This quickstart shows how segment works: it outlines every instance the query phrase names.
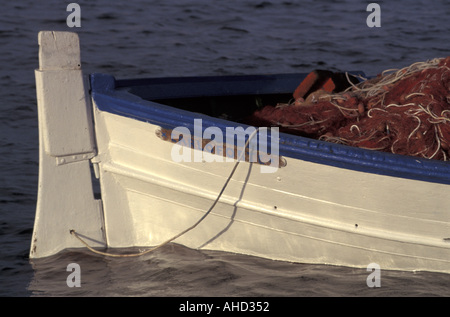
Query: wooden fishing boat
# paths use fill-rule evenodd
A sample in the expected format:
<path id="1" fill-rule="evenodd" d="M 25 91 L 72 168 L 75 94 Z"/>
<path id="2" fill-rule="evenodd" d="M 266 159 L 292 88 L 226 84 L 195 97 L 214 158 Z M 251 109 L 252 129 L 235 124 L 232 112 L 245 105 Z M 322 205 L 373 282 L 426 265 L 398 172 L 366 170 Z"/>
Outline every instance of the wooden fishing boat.
<path id="1" fill-rule="evenodd" d="M 45 32 L 39 33 L 40 67 L 35 73 L 38 102 L 40 146 L 39 188 L 35 224 L 30 253 L 31 258 L 47 257 L 69 248 L 90 248 L 114 253 L 119 248 L 158 246 L 165 241 L 172 241 L 192 248 L 218 250 L 287 261 L 336 265 L 365 268 L 374 263 L 387 270 L 429 271 L 450 273 L 450 164 L 446 162 L 373 151 L 269 131 L 264 146 L 272 148 L 272 160 L 251 161 L 249 155 L 238 157 L 239 149 L 233 144 L 231 156 L 215 147 L 215 151 L 205 155 L 205 139 L 196 147 L 195 137 L 189 142 L 185 132 L 183 144 L 179 133 L 174 137 L 175 130 L 206 136 L 209 128 L 214 127 L 216 142 L 220 130 L 224 137 L 229 130 L 256 132 L 238 121 L 260 103 L 288 99 L 305 74 L 246 76 L 162 78 L 119 80 L 104 74 L 93 74 L 85 81 L 81 68 L 78 38 L 74 32 Z M 236 133 L 231 141 L 250 140 L 253 135 Z M 97 180 L 101 196 L 93 195 Z"/>

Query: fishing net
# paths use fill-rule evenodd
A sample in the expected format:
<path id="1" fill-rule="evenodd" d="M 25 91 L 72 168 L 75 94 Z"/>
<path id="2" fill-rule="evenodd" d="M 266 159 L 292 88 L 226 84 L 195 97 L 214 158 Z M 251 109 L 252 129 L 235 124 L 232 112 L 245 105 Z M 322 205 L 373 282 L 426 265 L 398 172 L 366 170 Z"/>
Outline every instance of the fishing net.
<path id="1" fill-rule="evenodd" d="M 349 88 L 337 93 L 319 89 L 303 97 L 297 96 L 290 103 L 264 107 L 254 112 L 247 123 L 259 126 L 278 126 L 281 131 L 326 141 L 368 149 L 441 160 L 447 160 L 450 156 L 450 57 L 415 63 L 402 69 L 388 70 L 374 78 L 355 84 L 347 76 Z"/>

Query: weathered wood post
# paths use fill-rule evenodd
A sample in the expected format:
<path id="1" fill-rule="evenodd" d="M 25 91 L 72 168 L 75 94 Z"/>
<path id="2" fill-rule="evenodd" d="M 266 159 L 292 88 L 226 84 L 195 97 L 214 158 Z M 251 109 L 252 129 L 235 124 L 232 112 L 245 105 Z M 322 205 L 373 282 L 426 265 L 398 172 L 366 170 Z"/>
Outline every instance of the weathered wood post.
<path id="1" fill-rule="evenodd" d="M 39 35 L 39 68 L 35 72 L 38 110 L 40 148 L 39 153 L 39 184 L 35 223 L 30 252 L 30 258 L 37 258 L 52 255 L 66 248 L 83 247 L 80 241 L 70 234 L 70 229 L 76 229 L 78 234 L 89 240 L 91 245 L 97 247 L 104 247 L 103 220 L 101 200 L 94 199 L 90 165 L 90 159 L 96 155 L 91 109 L 91 102 L 81 68 L 79 39 L 77 33 L 42 31 Z"/>

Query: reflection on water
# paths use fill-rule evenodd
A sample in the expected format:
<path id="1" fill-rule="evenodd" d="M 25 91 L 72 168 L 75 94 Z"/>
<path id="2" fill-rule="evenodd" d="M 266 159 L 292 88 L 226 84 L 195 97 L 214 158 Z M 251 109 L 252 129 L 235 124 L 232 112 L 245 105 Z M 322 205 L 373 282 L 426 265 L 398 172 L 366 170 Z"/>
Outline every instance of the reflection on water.
<path id="1" fill-rule="evenodd" d="M 203 297 L 264 296 L 277 296 L 281 297 L 304 296 L 450 296 L 450 275 L 425 272 L 417 272 L 381 271 L 380 275 L 381 287 L 368 288 L 366 280 L 372 271 L 361 269 L 334 266 L 302 264 L 268 260 L 260 258 L 222 252 L 193 250 L 176 244 L 170 244 L 156 251 L 138 258 L 110 258 L 96 255 L 83 250 L 66 251 L 51 257 L 32 261 L 35 274 L 28 288 L 34 296 L 199 296 Z M 77 263 L 80 267 L 81 287 L 68 288 L 66 280 L 71 273 L 65 270 L 70 263 Z M 124 253 L 136 252 L 136 249 L 122 249 Z M 430 280 L 434 281 L 430 287 Z"/>

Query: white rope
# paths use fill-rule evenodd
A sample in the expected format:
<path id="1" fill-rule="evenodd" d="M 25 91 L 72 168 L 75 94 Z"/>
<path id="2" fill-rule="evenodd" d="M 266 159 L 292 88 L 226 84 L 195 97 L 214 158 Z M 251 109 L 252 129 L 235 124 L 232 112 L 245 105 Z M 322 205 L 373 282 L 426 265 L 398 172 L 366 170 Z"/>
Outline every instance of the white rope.
<path id="1" fill-rule="evenodd" d="M 238 166 L 242 158 L 245 154 L 245 150 L 253 137 L 256 135 L 260 128 L 256 128 L 256 129 L 249 137 L 245 145 L 243 150 L 237 160 L 231 172 L 222 188 L 217 197 L 207 212 L 193 225 L 176 235 L 162 243 L 152 248 L 142 252 L 129 254 L 117 254 L 99 251 L 94 249 L 83 240 L 74 229 L 70 229 L 70 233 L 83 243 L 89 250 L 97 254 L 112 257 L 136 257 L 141 256 L 154 251 L 173 241 L 183 235 L 190 231 L 196 227 L 209 215 L 216 205 L 228 185 Z"/>

